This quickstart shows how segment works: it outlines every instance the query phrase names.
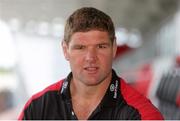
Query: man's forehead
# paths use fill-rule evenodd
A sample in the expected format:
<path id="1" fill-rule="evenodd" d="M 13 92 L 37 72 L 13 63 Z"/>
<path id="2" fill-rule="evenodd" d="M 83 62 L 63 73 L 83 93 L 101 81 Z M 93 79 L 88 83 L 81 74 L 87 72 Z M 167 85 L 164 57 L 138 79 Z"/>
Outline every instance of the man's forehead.
<path id="1" fill-rule="evenodd" d="M 83 36 L 88 35 L 86 36 L 91 35 L 97 35 L 108 36 L 108 32 L 106 31 L 94 30 L 90 30 L 90 31 L 76 32 L 73 33 L 71 37 L 76 36 L 82 36 L 85 35 Z"/>
<path id="2" fill-rule="evenodd" d="M 77 32 L 72 35 L 70 39 L 70 41 L 74 40 L 81 41 L 96 40 L 100 41 L 101 40 L 109 40 L 109 36 L 107 32 L 103 31 L 99 31 L 95 30 L 97 31 L 94 30 L 93 31 L 83 32 Z"/>

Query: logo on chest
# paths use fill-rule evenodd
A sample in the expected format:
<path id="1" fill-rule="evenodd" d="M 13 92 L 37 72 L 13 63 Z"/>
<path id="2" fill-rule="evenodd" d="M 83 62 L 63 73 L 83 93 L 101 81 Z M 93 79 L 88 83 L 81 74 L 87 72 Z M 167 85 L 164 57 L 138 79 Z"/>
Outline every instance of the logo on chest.
<path id="1" fill-rule="evenodd" d="M 117 81 L 116 79 L 115 84 L 111 84 L 110 87 L 110 91 L 113 92 L 113 98 L 115 98 L 116 100 L 117 96 L 118 86 L 118 79 Z"/>

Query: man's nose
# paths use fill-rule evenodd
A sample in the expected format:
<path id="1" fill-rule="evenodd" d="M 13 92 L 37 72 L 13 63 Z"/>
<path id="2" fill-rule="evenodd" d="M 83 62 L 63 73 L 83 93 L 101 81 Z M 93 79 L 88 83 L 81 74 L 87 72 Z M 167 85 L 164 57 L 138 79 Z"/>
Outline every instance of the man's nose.
<path id="1" fill-rule="evenodd" d="M 91 62 L 96 62 L 97 58 L 97 53 L 95 48 L 89 48 L 87 51 L 86 55 L 85 56 L 86 61 Z"/>

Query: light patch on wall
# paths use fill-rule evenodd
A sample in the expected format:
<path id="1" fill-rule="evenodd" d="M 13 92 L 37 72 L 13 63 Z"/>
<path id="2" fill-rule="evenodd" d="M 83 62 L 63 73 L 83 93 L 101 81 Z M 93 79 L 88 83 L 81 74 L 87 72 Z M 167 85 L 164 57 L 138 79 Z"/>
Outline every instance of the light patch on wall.
<path id="1" fill-rule="evenodd" d="M 15 46 L 14 44 L 12 35 L 10 30 L 6 23 L 4 23 L 4 22 L 0 20 L 0 68 L 10 68 L 15 65 L 16 59 Z"/>

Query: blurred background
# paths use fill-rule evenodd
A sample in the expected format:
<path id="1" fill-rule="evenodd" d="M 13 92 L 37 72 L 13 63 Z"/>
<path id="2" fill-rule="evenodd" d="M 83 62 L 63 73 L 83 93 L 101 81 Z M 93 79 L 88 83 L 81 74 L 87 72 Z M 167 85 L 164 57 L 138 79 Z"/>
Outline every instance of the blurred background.
<path id="1" fill-rule="evenodd" d="M 179 0 L 0 0 L 0 119 L 16 119 L 23 107 L 26 101 L 35 93 L 43 89 L 47 86 L 65 77 L 70 71 L 69 65 L 64 58 L 62 53 L 62 49 L 60 45 L 63 35 L 64 24 L 68 16 L 76 9 L 85 6 L 90 6 L 95 7 L 105 12 L 111 16 L 115 24 L 118 47 L 117 54 L 113 64 L 113 67 L 122 78 L 126 79 L 128 83 L 135 87 L 138 91 L 150 99 L 155 106 L 161 111 L 165 119 L 180 119 L 180 13 Z"/>

